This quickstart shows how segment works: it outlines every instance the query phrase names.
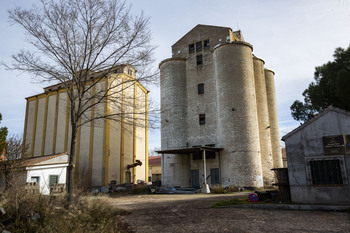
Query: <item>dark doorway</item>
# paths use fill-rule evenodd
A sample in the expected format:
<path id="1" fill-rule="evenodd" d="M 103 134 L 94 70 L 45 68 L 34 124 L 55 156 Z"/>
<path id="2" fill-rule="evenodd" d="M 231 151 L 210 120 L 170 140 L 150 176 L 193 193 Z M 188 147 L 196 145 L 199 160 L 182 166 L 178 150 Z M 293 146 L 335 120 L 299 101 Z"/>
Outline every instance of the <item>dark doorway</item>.
<path id="1" fill-rule="evenodd" d="M 211 185 L 218 184 L 220 183 L 219 174 L 219 169 L 217 168 L 213 168 L 215 169 L 210 169 L 211 181 Z"/>
<path id="2" fill-rule="evenodd" d="M 200 188 L 199 177 L 199 170 L 191 170 L 192 183 L 192 187 L 195 188 Z"/>

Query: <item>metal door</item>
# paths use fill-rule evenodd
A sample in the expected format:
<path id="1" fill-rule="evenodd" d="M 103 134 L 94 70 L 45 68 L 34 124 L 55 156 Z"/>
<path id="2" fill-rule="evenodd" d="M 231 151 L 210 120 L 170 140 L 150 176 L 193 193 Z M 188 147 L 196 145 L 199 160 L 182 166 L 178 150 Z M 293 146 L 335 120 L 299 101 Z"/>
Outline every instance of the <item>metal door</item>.
<path id="1" fill-rule="evenodd" d="M 218 184 L 220 183 L 219 174 L 219 169 L 217 168 L 213 168 L 215 169 L 210 169 L 211 181 L 211 185 Z"/>
<path id="2" fill-rule="evenodd" d="M 192 187 L 195 188 L 200 188 L 199 175 L 199 170 L 191 170 L 192 183 Z"/>

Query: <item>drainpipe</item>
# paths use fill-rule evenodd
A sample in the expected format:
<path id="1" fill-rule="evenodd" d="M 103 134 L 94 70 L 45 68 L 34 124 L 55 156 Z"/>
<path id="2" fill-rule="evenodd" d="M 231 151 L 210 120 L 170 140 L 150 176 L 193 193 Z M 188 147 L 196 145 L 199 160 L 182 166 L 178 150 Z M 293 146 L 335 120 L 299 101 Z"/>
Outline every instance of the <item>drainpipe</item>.
<path id="1" fill-rule="evenodd" d="M 164 183 L 164 174 L 165 176 L 164 171 L 164 154 L 161 154 L 161 184 L 163 187 Z"/>
<path id="2" fill-rule="evenodd" d="M 204 166 L 203 164 L 204 168 L 204 184 L 207 185 L 206 176 L 207 178 L 206 171 L 206 152 L 207 151 L 203 150 L 203 158 Z"/>

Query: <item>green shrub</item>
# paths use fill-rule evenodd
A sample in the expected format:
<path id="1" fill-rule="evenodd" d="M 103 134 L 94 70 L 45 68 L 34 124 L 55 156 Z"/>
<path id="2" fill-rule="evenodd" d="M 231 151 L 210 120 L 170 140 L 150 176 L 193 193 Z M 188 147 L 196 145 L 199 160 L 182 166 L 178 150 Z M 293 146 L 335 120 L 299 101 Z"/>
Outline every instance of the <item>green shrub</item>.
<path id="1" fill-rule="evenodd" d="M 234 205 L 245 204 L 249 203 L 247 199 L 248 198 L 240 198 L 238 199 L 234 199 L 227 201 L 219 201 L 215 203 L 215 204 L 211 206 L 214 207 L 218 207 L 227 206 Z"/>

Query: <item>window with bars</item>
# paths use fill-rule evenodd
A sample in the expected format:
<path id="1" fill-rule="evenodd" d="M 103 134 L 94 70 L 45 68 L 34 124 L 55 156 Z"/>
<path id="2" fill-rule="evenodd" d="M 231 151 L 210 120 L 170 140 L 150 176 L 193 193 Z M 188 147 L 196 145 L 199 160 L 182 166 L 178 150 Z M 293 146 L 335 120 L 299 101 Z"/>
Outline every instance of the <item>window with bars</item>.
<path id="1" fill-rule="evenodd" d="M 49 186 L 51 187 L 53 185 L 58 183 L 58 175 L 49 175 Z"/>
<path id="2" fill-rule="evenodd" d="M 194 44 L 190 44 L 189 47 L 189 53 L 194 53 L 195 49 Z"/>
<path id="3" fill-rule="evenodd" d="M 330 160 L 317 160 L 309 161 L 310 170 L 311 174 L 312 182 L 313 185 L 334 184 L 343 184 L 342 174 L 340 160 L 338 159 L 334 159 Z"/>
<path id="4" fill-rule="evenodd" d="M 199 52 L 197 51 L 202 51 L 202 41 L 198 41 L 200 42 L 196 42 L 196 51 Z"/>

